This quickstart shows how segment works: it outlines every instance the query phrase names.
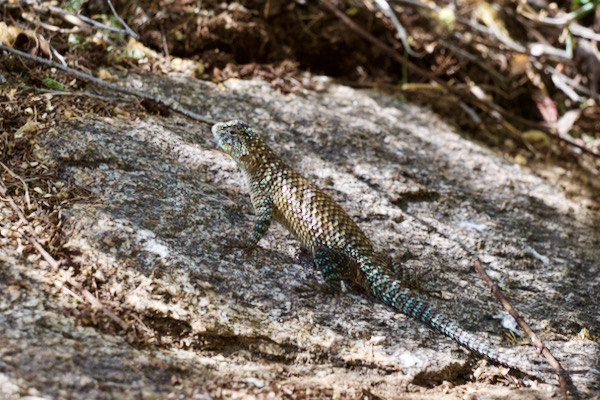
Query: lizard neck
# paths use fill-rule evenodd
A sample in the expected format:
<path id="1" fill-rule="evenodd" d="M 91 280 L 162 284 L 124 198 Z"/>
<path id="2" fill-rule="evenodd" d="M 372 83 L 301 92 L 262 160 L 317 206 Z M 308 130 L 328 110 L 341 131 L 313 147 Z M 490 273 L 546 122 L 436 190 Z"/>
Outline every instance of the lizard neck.
<path id="1" fill-rule="evenodd" d="M 285 165 L 281 159 L 274 153 L 270 147 L 265 144 L 262 140 L 257 140 L 249 144 L 252 150 L 244 153 L 239 159 L 238 163 L 242 170 L 250 181 L 253 181 L 257 179 L 261 180 L 265 172 L 273 172 L 281 169 L 285 167 Z"/>

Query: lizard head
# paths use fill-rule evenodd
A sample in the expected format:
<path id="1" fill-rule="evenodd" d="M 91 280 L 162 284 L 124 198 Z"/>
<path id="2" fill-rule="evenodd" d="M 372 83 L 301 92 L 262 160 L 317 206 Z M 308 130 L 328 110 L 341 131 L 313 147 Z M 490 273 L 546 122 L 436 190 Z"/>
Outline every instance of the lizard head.
<path id="1" fill-rule="evenodd" d="M 281 163 L 279 158 L 262 139 L 259 135 L 254 132 L 246 123 L 240 120 L 234 120 L 227 122 L 216 123 L 212 128 L 213 137 L 218 143 L 221 148 L 234 159 L 243 172 L 248 175 L 260 174 Z"/>
<path id="2" fill-rule="evenodd" d="M 251 155 L 251 149 L 259 150 L 265 146 L 264 142 L 258 137 L 246 123 L 240 120 L 234 120 L 226 122 L 222 122 L 215 124 L 212 128 L 212 133 L 214 138 L 222 149 L 228 154 L 233 157 L 236 162 L 243 164 L 245 158 Z"/>

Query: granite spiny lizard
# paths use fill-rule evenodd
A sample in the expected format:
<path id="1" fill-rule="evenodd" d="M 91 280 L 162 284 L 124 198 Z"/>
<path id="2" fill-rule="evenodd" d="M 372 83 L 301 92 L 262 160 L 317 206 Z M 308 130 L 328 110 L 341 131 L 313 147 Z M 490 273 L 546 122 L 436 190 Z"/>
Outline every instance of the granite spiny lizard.
<path id="1" fill-rule="evenodd" d="M 243 121 L 235 120 L 216 124 L 212 128 L 213 135 L 223 150 L 234 158 L 250 186 L 251 200 L 257 215 L 257 220 L 246 245 L 253 248 L 267 232 L 273 217 L 294 233 L 311 252 L 326 281 L 339 284 L 340 280 L 347 280 L 359 285 L 386 304 L 438 330 L 467 348 L 493 361 L 524 372 L 539 373 L 540 369 L 530 363 L 516 359 L 484 339 L 464 330 L 454 321 L 439 313 L 395 278 L 389 262 L 377 254 L 371 242 L 341 206 L 325 193 L 283 162 L 259 136 Z"/>

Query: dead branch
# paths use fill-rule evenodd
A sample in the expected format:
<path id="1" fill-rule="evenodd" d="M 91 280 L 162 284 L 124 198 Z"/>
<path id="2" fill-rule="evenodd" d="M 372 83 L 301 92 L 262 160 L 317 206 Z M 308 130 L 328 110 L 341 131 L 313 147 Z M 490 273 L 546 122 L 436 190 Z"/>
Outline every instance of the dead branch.
<path id="1" fill-rule="evenodd" d="M 550 351 L 537 336 L 516 310 L 512 306 L 509 301 L 505 298 L 497 284 L 491 279 L 484 269 L 480 261 L 476 260 L 473 265 L 475 269 L 490 289 L 493 295 L 509 314 L 516 320 L 519 325 L 526 333 L 537 350 L 541 353 L 556 372 L 560 385 L 562 398 L 566 399 L 568 398 L 567 393 L 568 388 L 567 383 L 567 379 L 569 375 L 567 371 L 563 369 L 561 365 L 551 353 Z"/>
<path id="2" fill-rule="evenodd" d="M 559 136 L 556 132 L 556 123 L 535 122 L 518 116 L 511 112 L 492 102 L 477 97 L 468 90 L 462 90 L 452 86 L 431 72 L 423 69 L 418 66 L 399 54 L 392 48 L 388 46 L 372 35 L 353 21 L 329 1 L 326 0 L 322 3 L 341 20 L 357 33 L 375 46 L 384 51 L 393 59 L 404 66 L 409 70 L 429 80 L 434 81 L 444 89 L 460 98 L 469 99 L 471 103 L 483 111 L 489 114 L 492 110 L 500 114 L 504 117 L 521 125 L 544 131 L 556 138 L 562 140 L 570 145 L 596 157 L 600 158 L 599 154 L 578 143 L 574 140 Z"/>
<path id="3" fill-rule="evenodd" d="M 26 231 L 26 233 L 17 232 L 23 237 L 28 240 L 40 255 L 51 267 L 55 272 L 59 274 L 64 281 L 80 291 L 82 295 L 79 299 L 83 298 L 95 309 L 100 310 L 123 330 L 126 331 L 129 329 L 129 325 L 115 314 L 111 309 L 91 294 L 86 288 L 82 287 L 80 283 L 73 279 L 64 271 L 60 269 L 60 265 L 45 249 L 39 242 L 39 238 L 22 211 L 8 194 L 7 189 L 3 182 L 0 182 L 0 194 L 18 216 L 22 224 Z"/>
<path id="4" fill-rule="evenodd" d="M 446 239 L 456 243 L 464 251 L 471 257 L 475 259 L 474 267 L 478 273 L 483 279 L 498 301 L 517 322 L 529 337 L 532 343 L 536 348 L 548 361 L 551 366 L 557 374 L 561 391 L 561 398 L 566 400 L 570 379 L 568 372 L 562 368 L 560 364 L 528 325 L 512 306 L 508 300 L 504 297 L 500 289 L 484 270 L 476 252 L 471 250 L 459 239 L 453 238 L 438 229 L 430 223 L 417 216 L 407 213 L 412 218 L 430 229 Z"/>
<path id="5" fill-rule="evenodd" d="M 149 100 L 165 106 L 174 111 L 193 119 L 208 124 L 213 125 L 218 122 L 211 119 L 200 115 L 184 108 L 177 102 L 172 99 L 165 99 L 154 96 L 150 94 L 114 84 L 85 73 L 49 60 L 34 56 L 7 46 L 0 44 L 0 50 L 4 50 L 17 55 L 20 57 L 35 61 L 42 64 L 61 70 L 84 80 L 120 93 L 126 94 Z"/>
<path id="6" fill-rule="evenodd" d="M 406 31 L 398 19 L 395 12 L 386 0 L 375 0 L 375 3 L 379 8 L 392 22 L 396 30 L 403 45 L 405 51 L 410 55 L 414 57 L 420 57 L 420 55 L 412 50 L 409 44 Z"/>
<path id="7" fill-rule="evenodd" d="M 129 32 L 127 29 L 123 29 L 107 25 L 81 14 L 77 14 L 51 5 L 34 5 L 34 10 L 48 10 L 51 12 L 59 15 L 68 22 L 77 26 L 83 27 L 84 29 L 88 29 L 90 25 L 102 30 L 129 35 L 137 39 L 140 37 L 133 31 Z M 84 28 L 86 24 L 88 27 Z"/>
<path id="8" fill-rule="evenodd" d="M 115 17 L 124 28 L 128 34 L 136 39 L 140 38 L 139 37 L 127 24 L 120 16 L 116 11 L 111 1 L 112 0 L 107 0 L 107 2 L 112 12 Z"/>

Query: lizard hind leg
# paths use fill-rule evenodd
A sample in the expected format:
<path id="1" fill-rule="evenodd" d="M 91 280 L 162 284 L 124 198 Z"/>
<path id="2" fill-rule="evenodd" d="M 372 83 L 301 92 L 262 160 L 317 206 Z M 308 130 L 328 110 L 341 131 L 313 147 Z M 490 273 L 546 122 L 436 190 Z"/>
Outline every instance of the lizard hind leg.
<path id="1" fill-rule="evenodd" d="M 339 251 L 334 250 L 323 246 L 318 246 L 313 252 L 314 259 L 317 266 L 321 271 L 323 277 L 328 285 L 329 286 L 339 288 L 342 280 L 347 281 L 354 281 L 356 277 L 356 271 L 358 270 L 358 266 L 355 260 Z"/>

